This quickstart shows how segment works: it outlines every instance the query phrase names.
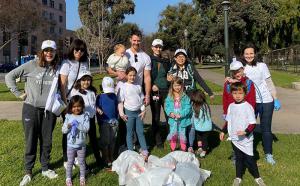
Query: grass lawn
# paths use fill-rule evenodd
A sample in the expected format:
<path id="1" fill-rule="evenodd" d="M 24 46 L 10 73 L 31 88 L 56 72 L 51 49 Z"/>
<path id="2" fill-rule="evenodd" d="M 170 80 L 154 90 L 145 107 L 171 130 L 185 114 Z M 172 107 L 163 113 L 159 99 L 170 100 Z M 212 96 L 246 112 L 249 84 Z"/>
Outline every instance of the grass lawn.
<path id="1" fill-rule="evenodd" d="M 5 84 L 6 83 L 0 83 L 0 101 L 21 101 L 21 100 L 15 97 L 8 89 Z M 102 80 L 103 77 L 107 75 L 103 73 L 101 74 L 98 73 L 93 75 L 93 84 L 95 88 L 97 88 L 99 94 L 100 92 L 100 87 Z M 213 92 L 220 92 L 222 91 L 222 87 L 213 83 L 206 81 L 206 82 Z M 220 96 L 215 96 L 215 99 L 213 104 L 218 105 L 222 104 L 222 97 Z M 23 90 L 24 88 L 24 82 L 22 83 L 18 83 L 20 90 Z M 197 87 L 199 87 L 198 84 Z"/>
<path id="2" fill-rule="evenodd" d="M 269 165 L 264 162 L 261 144 L 258 145 L 258 151 L 261 157 L 258 161 L 259 170 L 262 177 L 267 185 L 279 185 L 292 186 L 300 184 L 300 171 L 299 173 L 300 161 L 296 161 L 300 153 L 299 145 L 300 141 L 300 135 L 287 135 L 275 134 L 278 140 L 274 144 L 274 154 L 277 164 L 274 166 Z M 24 145 L 23 128 L 20 121 L 12 121 L 0 120 L 0 139 L 1 143 L 0 154 L 0 185 L 18 185 L 23 175 L 23 157 Z M 231 153 L 231 146 L 229 142 L 219 142 L 217 133 L 213 131 L 210 140 L 212 151 L 208 154 L 206 158 L 201 160 L 201 168 L 213 171 L 212 175 L 205 184 L 207 186 L 231 185 L 235 174 L 235 169 L 228 158 Z M 65 171 L 62 165 L 63 163 L 62 157 L 61 142 L 62 133 L 61 132 L 61 123 L 57 123 L 56 127 L 53 134 L 53 148 L 51 156 L 51 167 L 55 169 L 59 176 L 57 179 L 49 180 L 41 176 L 40 163 L 36 160 L 36 165 L 33 171 L 34 176 L 30 185 L 65 185 Z M 87 160 L 88 164 L 93 168 L 92 172 L 87 176 L 87 185 L 118 185 L 118 177 L 115 173 L 107 172 L 95 168 L 93 155 L 88 151 Z M 162 156 L 169 153 L 169 147 L 165 144 L 165 149 L 159 150 L 154 148 L 151 153 L 155 155 Z M 255 185 L 253 179 L 248 172 L 244 175 L 243 185 Z M 77 167 L 73 173 L 74 185 L 79 185 L 79 170 Z M 146 128 L 146 133 L 150 131 Z M 146 134 L 146 137 L 151 136 Z"/>
<path id="3" fill-rule="evenodd" d="M 271 74 L 271 77 L 275 85 L 280 87 L 287 88 L 291 88 L 292 82 L 300 82 L 300 76 L 298 75 L 287 72 L 272 70 L 270 70 Z M 222 74 L 224 74 L 224 66 L 223 68 L 214 69 L 210 69 L 213 71 Z"/>

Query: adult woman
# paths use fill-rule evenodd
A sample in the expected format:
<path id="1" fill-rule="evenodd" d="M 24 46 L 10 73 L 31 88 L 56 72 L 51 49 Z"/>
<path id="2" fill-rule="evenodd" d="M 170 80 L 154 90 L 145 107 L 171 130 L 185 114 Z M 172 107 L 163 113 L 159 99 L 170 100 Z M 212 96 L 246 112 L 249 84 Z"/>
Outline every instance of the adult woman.
<path id="1" fill-rule="evenodd" d="M 71 95 L 70 94 L 75 85 L 75 83 L 78 79 L 78 75 L 83 72 L 88 71 L 88 66 L 87 62 L 88 58 L 87 47 L 85 42 L 79 39 L 75 39 L 70 46 L 68 50 L 68 58 L 63 61 L 62 66 L 60 70 L 60 87 L 62 98 L 66 103 L 70 100 Z M 91 123 L 89 132 L 88 132 L 91 144 L 97 163 L 100 163 L 100 155 L 96 137 L 96 128 L 95 123 Z M 62 141 L 63 151 L 64 167 L 68 166 L 67 165 L 67 135 L 64 134 Z"/>
<path id="2" fill-rule="evenodd" d="M 262 133 L 262 137 L 264 152 L 266 156 L 266 161 L 274 166 L 275 163 L 272 153 L 272 146 L 273 136 L 271 130 L 273 110 L 278 110 L 282 107 L 277 97 L 276 89 L 271 78 L 271 75 L 268 68 L 266 64 L 264 63 L 257 62 L 256 55 L 256 50 L 254 44 L 249 44 L 244 47 L 243 53 L 243 61 L 245 66 L 244 71 L 247 77 L 248 77 L 254 82 L 256 91 L 256 107 L 255 112 L 259 115 L 260 119 L 260 128 Z"/>
<path id="3" fill-rule="evenodd" d="M 207 85 L 193 65 L 187 61 L 187 54 L 185 50 L 186 49 L 177 49 L 175 52 L 174 56 L 175 60 L 175 64 L 171 66 L 171 67 L 168 73 L 167 79 L 168 81 L 172 81 L 174 76 L 175 77 L 179 77 L 183 80 L 184 86 L 184 88 L 188 96 L 190 96 L 191 92 L 196 89 L 196 82 L 203 88 L 205 92 L 207 92 L 210 97 L 211 100 L 213 100 L 214 96 L 212 91 L 211 90 Z M 189 136 L 189 146 L 188 151 L 193 152 L 194 134 L 194 130 L 190 124 L 187 128 L 187 132 Z"/>
<path id="4" fill-rule="evenodd" d="M 25 164 L 25 175 L 19 185 L 25 185 L 31 181 L 32 177 L 32 170 L 34 166 L 36 157 L 38 140 L 40 144 L 40 161 L 42 168 L 42 175 L 52 179 L 57 177 L 57 175 L 54 171 L 49 169 L 50 156 L 52 145 L 52 133 L 56 123 L 56 116 L 52 113 L 45 110 L 46 101 L 51 87 L 52 82 L 55 76 L 57 68 L 58 58 L 56 52 L 56 42 L 49 40 L 47 40 L 42 42 L 41 51 L 39 57 L 28 62 L 20 66 L 9 73 L 5 77 L 6 85 L 15 96 L 24 100 L 22 115 L 22 119 L 25 137 L 25 154 L 24 158 Z M 15 81 L 19 76 L 23 76 L 26 78 L 25 93 L 19 91 Z"/>

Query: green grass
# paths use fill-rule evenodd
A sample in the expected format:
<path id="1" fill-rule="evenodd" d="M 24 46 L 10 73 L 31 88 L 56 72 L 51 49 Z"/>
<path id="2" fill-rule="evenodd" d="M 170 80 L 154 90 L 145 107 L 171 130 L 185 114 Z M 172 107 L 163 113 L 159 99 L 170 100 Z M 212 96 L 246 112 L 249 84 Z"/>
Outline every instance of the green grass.
<path id="1" fill-rule="evenodd" d="M 275 85 L 280 87 L 287 88 L 292 88 L 292 82 L 300 82 L 300 76 L 298 75 L 287 72 L 282 71 L 270 70 L 271 73 L 271 77 Z M 215 69 L 210 69 L 213 71 L 222 74 L 224 74 L 224 66 L 223 68 Z"/>
<path id="2" fill-rule="evenodd" d="M 289 134 L 289 135 L 276 134 L 278 141 L 274 143 L 274 154 L 277 164 L 273 166 L 267 164 L 262 157 L 258 160 L 259 169 L 261 176 L 265 181 L 267 185 L 278 185 L 292 186 L 300 184 L 300 171 L 299 173 L 300 161 L 296 161 L 300 153 L 299 145 L 300 143 L 300 135 Z M 0 120 L 0 139 L 1 143 L 0 154 L 0 185 L 18 185 L 23 175 L 23 168 L 24 140 L 22 123 L 19 121 L 12 121 Z M 212 171 L 212 175 L 204 185 L 208 186 L 232 185 L 232 181 L 235 176 L 235 169 L 228 158 L 232 152 L 230 142 L 219 142 L 218 135 L 215 131 L 210 138 L 212 152 L 208 154 L 206 158 L 200 161 L 202 168 Z M 36 165 L 33 171 L 34 175 L 33 179 L 30 185 L 41 185 L 45 186 L 56 185 L 65 185 L 65 171 L 62 166 L 63 162 L 62 157 L 61 139 L 62 135 L 61 130 L 61 123 L 57 123 L 53 135 L 53 147 L 51 155 L 51 166 L 59 175 L 58 179 L 50 180 L 42 177 L 40 172 L 41 167 L 37 157 Z M 95 168 L 94 164 L 94 156 L 88 151 L 87 160 L 88 164 L 93 168 L 92 173 L 87 176 L 87 185 L 118 185 L 118 177 L 115 173 L 107 172 Z M 153 149 L 151 153 L 158 156 L 163 156 L 169 152 L 169 148 L 166 142 L 164 150 Z M 255 185 L 253 179 L 248 172 L 244 175 L 243 185 Z M 75 185 L 79 185 L 79 171 L 77 167 L 73 173 L 73 178 Z M 258 144 L 258 153 L 262 156 L 262 149 L 261 144 Z M 150 134 L 145 136 L 149 138 Z"/>

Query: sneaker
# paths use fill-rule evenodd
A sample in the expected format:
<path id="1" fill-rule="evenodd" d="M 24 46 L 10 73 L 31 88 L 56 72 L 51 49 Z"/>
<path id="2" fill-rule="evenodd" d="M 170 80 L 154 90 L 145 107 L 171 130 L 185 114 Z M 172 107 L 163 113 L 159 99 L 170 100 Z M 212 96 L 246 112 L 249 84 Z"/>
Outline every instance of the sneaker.
<path id="1" fill-rule="evenodd" d="M 21 182 L 20 181 L 20 186 L 24 186 L 28 184 L 31 180 L 31 176 L 28 174 L 26 174 L 23 178 Z"/>
<path id="2" fill-rule="evenodd" d="M 58 174 L 55 173 L 55 171 L 49 169 L 46 171 L 42 171 L 42 175 L 49 178 L 49 179 L 53 179 L 58 177 Z"/>
<path id="3" fill-rule="evenodd" d="M 266 154 L 266 160 L 269 164 L 274 165 L 275 165 L 276 162 L 275 161 L 273 158 L 273 155 L 271 154 Z"/>
<path id="4" fill-rule="evenodd" d="M 199 154 L 200 158 L 204 158 L 206 155 L 206 151 L 203 151 Z"/>
<path id="5" fill-rule="evenodd" d="M 64 168 L 67 169 L 68 163 L 69 162 L 64 162 Z M 72 169 L 74 170 L 75 168 L 74 164 Z"/>
<path id="6" fill-rule="evenodd" d="M 140 154 L 143 156 L 145 161 L 147 162 L 149 153 L 147 150 L 142 150 Z"/>
<path id="7" fill-rule="evenodd" d="M 203 151 L 204 150 L 200 147 L 199 147 L 196 152 L 197 155 L 200 155 Z"/>
<path id="8" fill-rule="evenodd" d="M 80 186 L 85 186 L 86 184 L 85 178 L 83 177 L 81 177 L 80 180 Z"/>
<path id="9" fill-rule="evenodd" d="M 70 178 L 67 178 L 66 181 L 66 186 L 73 186 L 72 181 Z"/>
<path id="10" fill-rule="evenodd" d="M 233 182 L 232 186 L 240 186 L 242 181 L 241 178 L 235 178 Z"/>
<path id="11" fill-rule="evenodd" d="M 266 186 L 266 185 L 263 180 L 263 179 L 259 177 L 260 178 L 256 178 L 255 181 L 259 186 Z"/>
<path id="12" fill-rule="evenodd" d="M 188 152 L 193 153 L 194 153 L 194 151 L 192 147 L 189 147 L 188 150 Z"/>

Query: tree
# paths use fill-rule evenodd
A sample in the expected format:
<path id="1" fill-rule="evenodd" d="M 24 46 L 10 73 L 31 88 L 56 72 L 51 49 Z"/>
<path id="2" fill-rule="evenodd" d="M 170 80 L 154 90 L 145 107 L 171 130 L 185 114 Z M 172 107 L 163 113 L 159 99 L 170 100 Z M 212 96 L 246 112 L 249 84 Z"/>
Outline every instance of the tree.
<path id="1" fill-rule="evenodd" d="M 42 23 L 41 18 L 41 5 L 40 1 L 36 0 L 0 0 L 0 30 L 3 34 L 8 35 L 4 42 L 0 44 L 0 50 L 4 48 L 7 44 L 16 39 L 19 39 L 19 41 L 22 45 L 23 38 L 24 40 L 27 34 L 35 30 Z"/>
<path id="2" fill-rule="evenodd" d="M 79 0 L 79 13 L 81 21 L 84 26 L 82 29 L 84 30 L 84 33 L 88 34 L 88 40 L 84 40 L 87 42 L 92 40 L 94 44 L 89 47 L 94 47 L 93 51 L 97 51 L 98 57 L 102 60 L 99 60 L 100 68 L 104 65 L 104 59 L 106 59 L 109 53 L 108 52 L 117 41 L 117 36 L 115 33 L 117 27 L 122 23 L 125 18 L 125 14 L 133 14 L 135 6 L 133 0 Z M 83 40 L 86 38 L 82 38 Z"/>

